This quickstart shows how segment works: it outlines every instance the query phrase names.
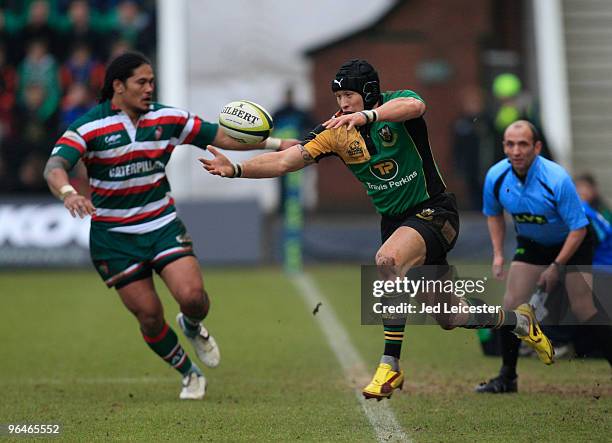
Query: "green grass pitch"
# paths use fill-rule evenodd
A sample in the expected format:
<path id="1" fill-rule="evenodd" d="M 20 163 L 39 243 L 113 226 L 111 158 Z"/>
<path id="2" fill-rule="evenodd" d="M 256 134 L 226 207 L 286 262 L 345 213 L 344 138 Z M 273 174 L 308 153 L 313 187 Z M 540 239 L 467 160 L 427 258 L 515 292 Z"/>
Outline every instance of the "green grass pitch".
<path id="1" fill-rule="evenodd" d="M 140 336 L 136 322 L 120 302 L 114 291 L 107 290 L 93 271 L 4 272 L 0 274 L 0 335 L 2 339 L 0 362 L 0 423 L 61 423 L 64 441 L 132 440 L 211 441 L 373 441 L 376 437 L 353 392 L 363 381 L 345 377 L 316 322 L 289 279 L 275 268 L 205 269 L 205 283 L 214 303 L 207 323 L 221 346 L 222 362 L 219 368 L 205 371 L 210 386 L 204 402 L 179 402 L 180 377 L 148 349 Z M 433 326 L 414 326 L 407 329 L 402 360 L 407 379 L 404 390 L 396 393 L 389 403 L 407 435 L 415 441 L 607 441 L 612 433 L 612 385 L 609 365 L 601 360 L 561 361 L 548 368 L 533 359 L 520 360 L 519 395 L 481 396 L 471 392 L 474 386 L 497 372 L 499 359 L 482 357 L 474 331 L 462 330 L 447 332 Z M 366 363 L 373 372 L 382 349 L 382 328 L 359 325 L 359 266 L 327 266 L 307 270 L 331 304 Z M 168 322 L 173 326 L 178 307 L 158 280 Z M 188 343 L 181 337 L 187 351 L 195 357 Z"/>

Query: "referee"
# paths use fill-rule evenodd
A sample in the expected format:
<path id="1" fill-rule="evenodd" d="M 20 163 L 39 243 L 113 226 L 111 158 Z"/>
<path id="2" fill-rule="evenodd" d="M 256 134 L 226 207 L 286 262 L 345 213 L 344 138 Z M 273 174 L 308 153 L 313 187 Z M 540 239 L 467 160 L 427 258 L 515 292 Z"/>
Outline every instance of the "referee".
<path id="1" fill-rule="evenodd" d="M 550 294 L 559 281 L 565 284 L 572 312 L 583 325 L 589 328 L 589 335 L 604 352 L 609 361 L 611 357 L 610 349 L 612 344 L 608 320 L 604 314 L 597 311 L 592 296 L 592 274 L 589 267 L 592 263 L 594 244 L 585 214 L 571 178 L 561 166 L 540 156 L 542 145 L 538 131 L 529 121 L 519 120 L 512 124 L 505 130 L 503 142 L 504 152 L 507 157 L 490 168 L 485 179 L 483 213 L 488 217 L 488 226 L 493 249 L 492 271 L 495 278 L 501 279 L 505 277 L 504 268 L 503 243 L 505 231 L 504 209 L 512 216 L 517 236 L 517 249 L 509 269 L 503 303 L 505 309 L 513 309 L 529 300 L 536 287 L 540 287 Z M 478 393 L 508 393 L 517 391 L 517 364 L 519 339 L 508 330 L 501 329 L 502 365 L 499 375 L 475 388 Z"/>

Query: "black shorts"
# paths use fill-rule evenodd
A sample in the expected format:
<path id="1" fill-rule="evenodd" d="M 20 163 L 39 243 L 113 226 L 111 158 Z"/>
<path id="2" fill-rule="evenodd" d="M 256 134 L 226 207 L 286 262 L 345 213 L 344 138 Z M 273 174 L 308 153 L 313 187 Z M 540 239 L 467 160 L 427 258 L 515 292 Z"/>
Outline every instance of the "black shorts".
<path id="1" fill-rule="evenodd" d="M 447 265 L 446 256 L 456 243 L 459 231 L 459 218 L 455 196 L 451 193 L 442 193 L 412 208 L 399 216 L 393 216 L 383 215 L 381 221 L 381 238 L 383 244 L 400 226 L 406 226 L 415 229 L 424 239 L 426 246 L 426 256 L 425 265 Z"/>
<path id="2" fill-rule="evenodd" d="M 545 246 L 525 237 L 517 236 L 517 246 L 513 260 L 530 264 L 548 266 L 554 261 L 561 250 L 563 243 L 550 246 Z M 574 266 L 591 266 L 594 252 L 594 236 L 592 230 L 588 227 L 586 236 L 577 250 L 567 263 L 566 272 L 571 272 L 579 270 Z"/>

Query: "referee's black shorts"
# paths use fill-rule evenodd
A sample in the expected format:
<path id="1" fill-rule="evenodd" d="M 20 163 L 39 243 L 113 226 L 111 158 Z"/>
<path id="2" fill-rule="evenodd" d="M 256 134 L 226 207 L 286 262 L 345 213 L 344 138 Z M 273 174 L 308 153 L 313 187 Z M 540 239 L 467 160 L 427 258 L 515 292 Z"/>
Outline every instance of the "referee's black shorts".
<path id="1" fill-rule="evenodd" d="M 562 248 L 563 243 L 550 246 L 546 246 L 524 237 L 517 236 L 517 246 L 513 260 L 530 264 L 548 266 L 555 260 Z M 594 236 L 591 228 L 587 226 L 587 234 L 578 249 L 566 264 L 566 272 L 570 272 L 585 271 L 584 266 L 591 266 L 595 247 Z"/>
<path id="2" fill-rule="evenodd" d="M 426 246 L 426 254 L 425 265 L 447 265 L 446 256 L 456 243 L 459 231 L 459 218 L 455 196 L 451 193 L 441 193 L 412 208 L 399 216 L 391 216 L 383 215 L 381 221 L 381 238 L 383 244 L 400 226 L 406 226 L 415 229 L 424 239 Z"/>

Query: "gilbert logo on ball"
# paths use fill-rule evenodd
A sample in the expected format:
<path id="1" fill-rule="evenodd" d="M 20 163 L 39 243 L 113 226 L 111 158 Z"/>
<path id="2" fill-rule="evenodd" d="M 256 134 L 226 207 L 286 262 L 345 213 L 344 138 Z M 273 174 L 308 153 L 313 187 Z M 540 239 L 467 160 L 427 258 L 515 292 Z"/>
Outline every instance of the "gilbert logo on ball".
<path id="1" fill-rule="evenodd" d="M 255 144 L 263 141 L 269 136 L 273 126 L 272 118 L 268 112 L 261 106 L 253 102 L 245 100 L 241 100 L 231 102 L 224 106 L 219 115 L 219 124 L 227 135 L 241 143 L 250 144 Z"/>

